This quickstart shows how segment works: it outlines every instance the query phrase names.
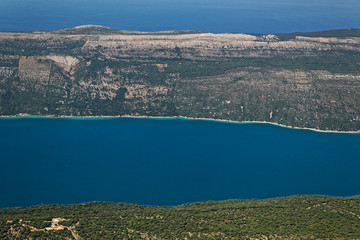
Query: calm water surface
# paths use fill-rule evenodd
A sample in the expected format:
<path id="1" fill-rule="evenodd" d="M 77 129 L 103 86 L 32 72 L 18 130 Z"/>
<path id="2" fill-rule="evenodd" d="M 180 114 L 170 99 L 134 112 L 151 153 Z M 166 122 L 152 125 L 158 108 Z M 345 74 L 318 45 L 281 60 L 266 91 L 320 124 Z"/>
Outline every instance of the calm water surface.
<path id="1" fill-rule="evenodd" d="M 53 30 L 87 24 L 99 24 L 119 29 L 145 31 L 176 30 L 195 30 L 209 32 L 235 32 L 258 33 L 270 33 L 324 30 L 346 28 L 360 28 L 360 1 L 354 0 L 236 0 L 120 0 L 1 0 L 0 15 L 0 31 Z"/>
<path id="2" fill-rule="evenodd" d="M 300 194 L 325 194 L 346 196 L 360 194 L 360 183 L 358 175 L 360 167 L 360 134 L 341 134 L 319 133 L 306 130 L 296 130 L 261 124 L 231 124 L 203 121 L 130 119 L 84 120 L 56 119 L 0 119 L 0 207 L 33 205 L 43 203 L 77 203 L 87 201 L 120 201 L 144 204 L 173 205 L 194 201 L 236 198 L 262 198 Z M 196 1 L 158 0 L 147 1 L 143 0 L 61 0 L 2 0 L 0 10 L 0 31 L 52 30 L 86 24 L 99 24 L 120 29 L 147 31 L 172 30 L 195 30 L 213 32 L 248 32 L 269 33 L 322 30 L 344 28 L 360 28 L 360 2 L 356 0 L 321 0 L 315 1 L 269 0 L 200 0 Z"/>
<path id="3" fill-rule="evenodd" d="M 324 194 L 344 196 L 360 194 L 359 172 L 360 166 L 360 134 L 343 134 L 319 133 L 307 130 L 296 130 L 264 124 L 234 124 L 195 120 L 115 119 L 91 120 L 57 119 L 26 119 L 0 119 L 0 207 L 33 205 L 43 203 L 78 203 L 86 201 L 117 201 L 144 204 L 171 205 L 204 200 L 263 198 L 301 194 Z"/>

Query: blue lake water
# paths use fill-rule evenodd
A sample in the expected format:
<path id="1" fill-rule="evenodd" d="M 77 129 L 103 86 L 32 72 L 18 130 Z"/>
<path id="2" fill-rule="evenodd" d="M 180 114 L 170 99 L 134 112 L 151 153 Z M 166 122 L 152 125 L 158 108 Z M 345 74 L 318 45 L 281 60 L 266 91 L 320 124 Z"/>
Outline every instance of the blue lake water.
<path id="1" fill-rule="evenodd" d="M 195 30 L 209 32 L 235 32 L 258 33 L 273 33 L 303 31 L 313 31 L 346 28 L 360 28 L 360 1 L 355 0 L 238 0 L 141 0 L 21 0 L 1 0 L 0 13 L 0 31 L 53 30 L 87 24 L 99 24 L 119 29 L 145 31 L 176 30 Z"/>
<path id="2" fill-rule="evenodd" d="M 206 200 L 261 198 L 284 196 L 295 194 L 324 194 L 340 196 L 356 195 L 360 193 L 359 171 L 360 167 L 360 134 L 319 133 L 307 130 L 297 130 L 266 124 L 236 124 L 196 120 L 183 120 L 135 119 L 121 118 L 94 120 L 27 118 L 18 119 L 0 119 L 0 207 L 23 206 L 45 203 L 78 203 L 88 201 L 115 201 L 159 205 L 175 205 L 187 202 Z"/>

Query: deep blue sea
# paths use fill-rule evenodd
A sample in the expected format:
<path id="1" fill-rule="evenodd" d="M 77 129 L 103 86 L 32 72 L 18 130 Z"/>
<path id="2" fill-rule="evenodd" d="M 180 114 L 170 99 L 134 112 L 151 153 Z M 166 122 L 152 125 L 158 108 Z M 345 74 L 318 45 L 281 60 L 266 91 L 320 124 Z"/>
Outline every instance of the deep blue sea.
<path id="1" fill-rule="evenodd" d="M 195 30 L 207 32 L 281 33 L 301 31 L 313 31 L 346 28 L 360 28 L 360 0 L 354 0 L 58 0 L 57 0 L 0 0 L 0 31 L 53 30 L 87 24 L 98 24 L 125 30 L 151 31 L 170 30 Z"/>
<path id="2" fill-rule="evenodd" d="M 308 130 L 300 130 L 285 128 L 267 124 L 237 124 L 198 120 L 130 119 L 126 118 L 100 119 L 95 120 L 28 118 L 0 119 L 0 207 L 23 206 L 45 203 L 78 203 L 88 201 L 115 201 L 157 205 L 175 205 L 188 202 L 208 200 L 266 198 L 299 194 L 322 194 L 345 196 L 360 194 L 359 170 L 360 166 L 360 134 L 321 133 Z"/>
<path id="3" fill-rule="evenodd" d="M 0 207 L 25 206 L 43 203 L 78 203 L 86 201 L 116 201 L 160 205 L 175 205 L 187 202 L 206 200 L 261 198 L 284 196 L 295 194 L 325 194 L 343 196 L 360 194 L 359 170 L 360 166 L 360 134 L 338 134 L 289 129 L 266 124 L 233 124 L 207 121 L 132 119 L 81 120 L 67 119 L 22 118 L 18 119 L 0 119 Z M 50 0 L 0 0 L 0 31 L 52 30 L 87 24 L 98 24 L 119 29 L 145 31 L 178 30 L 195 30 L 209 32 L 277 33 L 283 32 L 312 31 L 346 28 L 360 28 L 360 1 L 355 0 L 204 0 Z"/>

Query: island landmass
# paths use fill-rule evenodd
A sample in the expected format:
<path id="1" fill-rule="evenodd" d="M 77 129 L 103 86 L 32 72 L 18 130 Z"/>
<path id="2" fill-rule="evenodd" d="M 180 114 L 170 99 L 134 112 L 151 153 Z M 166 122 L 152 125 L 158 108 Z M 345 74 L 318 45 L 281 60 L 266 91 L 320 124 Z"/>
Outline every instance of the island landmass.
<path id="1" fill-rule="evenodd" d="M 360 128 L 360 29 L 335 30 L 309 33 L 298 33 L 266 35 L 261 34 L 221 33 L 216 34 L 191 31 L 177 31 L 147 32 L 125 31 L 94 25 L 87 25 L 73 28 L 50 31 L 16 32 L 0 32 L 0 116 L 98 117 L 103 116 L 160 117 L 181 117 L 193 119 L 209 119 L 236 122 L 266 122 L 283 126 L 335 132 L 358 132 Z"/>

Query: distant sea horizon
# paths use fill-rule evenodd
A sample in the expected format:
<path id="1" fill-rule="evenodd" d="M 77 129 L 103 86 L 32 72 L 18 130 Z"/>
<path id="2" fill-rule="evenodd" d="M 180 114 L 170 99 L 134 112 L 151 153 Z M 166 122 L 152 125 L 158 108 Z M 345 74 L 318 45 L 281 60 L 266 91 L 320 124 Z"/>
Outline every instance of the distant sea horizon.
<path id="1" fill-rule="evenodd" d="M 320 0 L 316 1 L 306 0 L 302 1 L 288 0 L 276 0 L 272 1 L 262 0 L 225 0 L 221 1 L 211 0 L 200 0 L 195 2 L 188 0 L 181 1 L 173 0 L 154 0 L 150 1 L 140 0 L 125 0 L 121 1 L 111 0 L 75 0 L 52 1 L 38 0 L 3 0 L 0 10 L 0 31 L 20 31 L 53 30 L 75 27 L 81 25 L 100 25 L 122 30 L 145 31 L 190 30 L 203 32 L 224 33 L 230 32 L 239 33 L 255 33 L 268 34 L 317 31 L 352 28 L 360 28 L 360 2 L 355 0 Z"/>

